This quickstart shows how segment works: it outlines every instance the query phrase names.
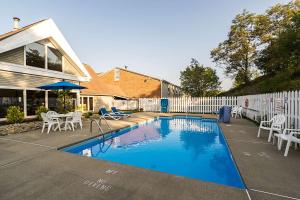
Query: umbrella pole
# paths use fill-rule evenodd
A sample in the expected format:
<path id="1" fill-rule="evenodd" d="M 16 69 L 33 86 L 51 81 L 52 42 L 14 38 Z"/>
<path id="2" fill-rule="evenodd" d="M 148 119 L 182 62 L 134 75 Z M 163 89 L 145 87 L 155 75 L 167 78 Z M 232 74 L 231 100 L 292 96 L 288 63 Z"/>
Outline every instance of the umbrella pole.
<path id="1" fill-rule="evenodd" d="M 65 89 L 64 92 L 64 113 L 65 111 L 65 107 L 66 109 L 65 102 Z"/>

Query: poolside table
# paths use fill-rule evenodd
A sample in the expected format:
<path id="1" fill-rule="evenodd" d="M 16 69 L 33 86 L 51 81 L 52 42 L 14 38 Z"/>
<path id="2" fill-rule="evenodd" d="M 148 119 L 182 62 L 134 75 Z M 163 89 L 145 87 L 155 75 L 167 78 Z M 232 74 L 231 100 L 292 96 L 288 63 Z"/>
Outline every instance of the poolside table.
<path id="1" fill-rule="evenodd" d="M 65 131 L 69 128 L 72 129 L 69 127 L 67 127 L 67 125 L 66 121 L 68 117 L 72 117 L 72 114 L 55 114 L 57 115 L 52 115 L 53 118 L 57 118 L 60 119 L 63 124 L 64 122 L 64 127 L 60 129 Z M 57 129 L 56 127 L 55 132 Z"/>

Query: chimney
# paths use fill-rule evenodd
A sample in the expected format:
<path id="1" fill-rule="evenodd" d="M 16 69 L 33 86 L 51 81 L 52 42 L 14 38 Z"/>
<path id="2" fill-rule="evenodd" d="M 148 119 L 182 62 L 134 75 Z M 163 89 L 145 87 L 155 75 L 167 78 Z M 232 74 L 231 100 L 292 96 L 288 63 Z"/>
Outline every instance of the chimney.
<path id="1" fill-rule="evenodd" d="M 128 69 L 128 66 L 125 65 L 124 68 L 127 69 Z"/>
<path id="2" fill-rule="evenodd" d="M 17 30 L 20 29 L 19 23 L 20 21 L 21 20 L 17 17 L 13 17 L 14 24 L 13 25 L 13 30 Z"/>

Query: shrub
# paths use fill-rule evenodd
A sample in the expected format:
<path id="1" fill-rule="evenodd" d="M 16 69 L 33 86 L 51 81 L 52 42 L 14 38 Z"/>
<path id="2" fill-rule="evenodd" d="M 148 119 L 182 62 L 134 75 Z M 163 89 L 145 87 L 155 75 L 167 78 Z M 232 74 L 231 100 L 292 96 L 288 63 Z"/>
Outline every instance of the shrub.
<path id="1" fill-rule="evenodd" d="M 37 116 L 37 117 L 38 120 L 42 120 L 41 113 L 47 113 L 48 111 L 48 109 L 44 106 L 39 106 L 35 112 Z"/>
<path id="2" fill-rule="evenodd" d="M 92 112 L 88 112 L 83 114 L 85 118 L 89 118 L 94 114 Z"/>
<path id="3" fill-rule="evenodd" d="M 72 101 L 72 97 L 70 95 L 69 91 L 62 91 L 58 93 L 58 98 L 56 99 L 57 103 L 57 112 L 62 113 L 67 113 L 73 111 L 74 111 Z"/>
<path id="4" fill-rule="evenodd" d="M 11 106 L 7 109 L 7 113 L 6 117 L 8 122 L 11 123 L 20 123 L 24 121 L 24 112 L 22 112 L 19 106 Z"/>

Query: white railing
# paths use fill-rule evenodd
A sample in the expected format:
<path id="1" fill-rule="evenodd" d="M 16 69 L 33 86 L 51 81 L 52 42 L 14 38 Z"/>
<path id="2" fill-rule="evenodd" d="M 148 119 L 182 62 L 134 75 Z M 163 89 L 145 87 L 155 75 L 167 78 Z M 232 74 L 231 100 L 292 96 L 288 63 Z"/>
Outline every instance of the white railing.
<path id="1" fill-rule="evenodd" d="M 262 120 L 269 120 L 276 114 L 282 113 L 287 117 L 286 120 L 285 127 L 294 128 L 300 128 L 300 91 L 290 91 L 288 92 L 282 92 L 274 93 L 262 94 L 243 96 L 238 97 L 238 105 L 240 105 L 244 108 L 243 114 L 249 118 L 258 122 Z"/>
<path id="2" fill-rule="evenodd" d="M 183 97 L 180 97 L 176 98 L 168 98 L 169 100 L 169 112 L 173 112 L 194 113 L 213 113 L 219 110 L 220 108 L 221 107 L 225 105 L 229 106 L 233 106 L 237 105 L 237 97 Z M 160 98 L 142 98 L 144 99 L 139 99 L 139 107 L 143 109 L 145 111 L 152 111 L 157 112 L 161 110 L 160 103 Z"/>

